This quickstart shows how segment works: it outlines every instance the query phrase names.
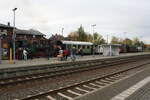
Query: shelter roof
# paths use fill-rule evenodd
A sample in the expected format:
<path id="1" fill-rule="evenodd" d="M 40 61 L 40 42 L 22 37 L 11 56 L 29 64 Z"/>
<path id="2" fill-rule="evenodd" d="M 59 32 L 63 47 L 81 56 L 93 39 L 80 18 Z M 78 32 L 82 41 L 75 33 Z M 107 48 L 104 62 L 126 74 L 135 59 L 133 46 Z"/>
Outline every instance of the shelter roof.
<path id="1" fill-rule="evenodd" d="M 93 45 L 93 43 L 89 42 L 76 41 L 63 41 L 62 39 L 62 43 L 65 44 L 80 45 Z"/>
<path id="2" fill-rule="evenodd" d="M 120 47 L 122 45 L 120 44 L 102 44 L 102 46 L 113 46 Z"/>

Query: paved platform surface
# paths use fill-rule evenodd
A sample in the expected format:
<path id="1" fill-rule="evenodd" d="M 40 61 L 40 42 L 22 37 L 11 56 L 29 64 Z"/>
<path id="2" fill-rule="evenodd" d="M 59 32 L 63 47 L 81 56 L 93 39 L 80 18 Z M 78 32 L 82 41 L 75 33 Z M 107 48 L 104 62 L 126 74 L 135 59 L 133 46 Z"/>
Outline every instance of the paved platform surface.
<path id="1" fill-rule="evenodd" d="M 90 93 L 84 96 L 77 99 L 75 100 L 150 100 L 150 64 L 145 66 L 147 66 L 147 69 L 144 70 L 128 78 L 117 83 L 111 85 L 102 89 L 100 89 L 92 93 Z"/>
<path id="2" fill-rule="evenodd" d="M 134 93 L 125 100 L 150 100 L 150 83 L 147 84 L 139 90 Z"/>
<path id="3" fill-rule="evenodd" d="M 10 68 L 19 67 L 25 67 L 39 65 L 49 64 L 62 63 L 67 62 L 65 63 L 70 62 L 71 62 L 71 60 L 69 57 L 67 61 L 59 61 L 58 58 L 50 58 L 49 60 L 45 58 L 38 58 L 40 59 L 26 60 L 28 61 L 21 60 L 17 60 L 16 59 L 15 64 L 9 64 L 9 60 L 3 60 L 1 65 L 0 63 L 0 69 Z M 118 56 L 109 56 L 95 55 L 93 56 L 92 54 L 91 56 L 77 57 L 76 61 L 88 60 L 97 59 L 102 59 L 113 58 L 126 56 L 139 55 L 146 54 L 150 54 L 150 52 L 143 52 L 139 53 L 129 53 L 121 54 Z"/>

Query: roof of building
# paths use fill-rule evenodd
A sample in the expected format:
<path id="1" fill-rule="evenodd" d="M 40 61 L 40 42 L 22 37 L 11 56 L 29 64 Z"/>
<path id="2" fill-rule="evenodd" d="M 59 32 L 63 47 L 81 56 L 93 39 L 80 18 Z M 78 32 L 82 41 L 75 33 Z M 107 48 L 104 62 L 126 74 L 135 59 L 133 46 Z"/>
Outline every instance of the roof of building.
<path id="1" fill-rule="evenodd" d="M 67 44 L 78 45 L 92 45 L 94 44 L 90 42 L 86 42 L 76 41 L 62 41 L 63 44 Z"/>
<path id="2" fill-rule="evenodd" d="M 15 33 L 18 34 L 22 34 L 35 35 L 39 35 L 44 36 L 46 35 L 36 30 L 32 29 L 26 30 L 15 28 Z M 7 28 L 13 28 L 13 27 L 8 25 L 2 24 L 0 22 L 0 27 Z"/>
<path id="3" fill-rule="evenodd" d="M 122 45 L 120 44 L 102 44 L 102 46 L 108 46 L 119 47 Z"/>
<path id="4" fill-rule="evenodd" d="M 0 23 L 0 27 L 9 28 L 13 28 L 13 27 L 3 24 Z"/>
<path id="5" fill-rule="evenodd" d="M 44 36 L 46 35 L 38 31 L 33 29 L 25 30 L 19 29 L 15 29 L 15 33 L 18 34 L 22 34 L 35 35 L 39 35 Z"/>

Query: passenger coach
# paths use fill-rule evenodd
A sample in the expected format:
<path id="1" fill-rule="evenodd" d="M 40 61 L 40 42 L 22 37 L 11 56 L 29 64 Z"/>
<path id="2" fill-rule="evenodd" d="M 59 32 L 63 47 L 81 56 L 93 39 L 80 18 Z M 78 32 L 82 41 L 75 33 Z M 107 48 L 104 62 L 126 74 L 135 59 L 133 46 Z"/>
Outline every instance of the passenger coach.
<path id="1" fill-rule="evenodd" d="M 60 45 L 63 49 L 70 50 L 71 50 L 72 47 L 74 47 L 78 50 L 80 48 L 82 48 L 83 52 L 83 54 L 87 55 L 92 54 L 93 43 L 89 42 L 73 41 L 69 41 L 61 40 L 62 41 L 57 41 L 57 45 Z"/>

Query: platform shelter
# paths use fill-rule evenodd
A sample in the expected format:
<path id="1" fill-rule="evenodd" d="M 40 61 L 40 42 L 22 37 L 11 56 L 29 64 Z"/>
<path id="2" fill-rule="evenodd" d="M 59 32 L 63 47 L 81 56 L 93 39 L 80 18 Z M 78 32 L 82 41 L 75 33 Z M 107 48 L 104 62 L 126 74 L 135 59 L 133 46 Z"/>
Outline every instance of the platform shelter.
<path id="1" fill-rule="evenodd" d="M 118 56 L 119 55 L 119 51 L 120 45 L 118 44 L 104 44 L 102 45 L 103 51 L 103 55 L 106 56 Z"/>

